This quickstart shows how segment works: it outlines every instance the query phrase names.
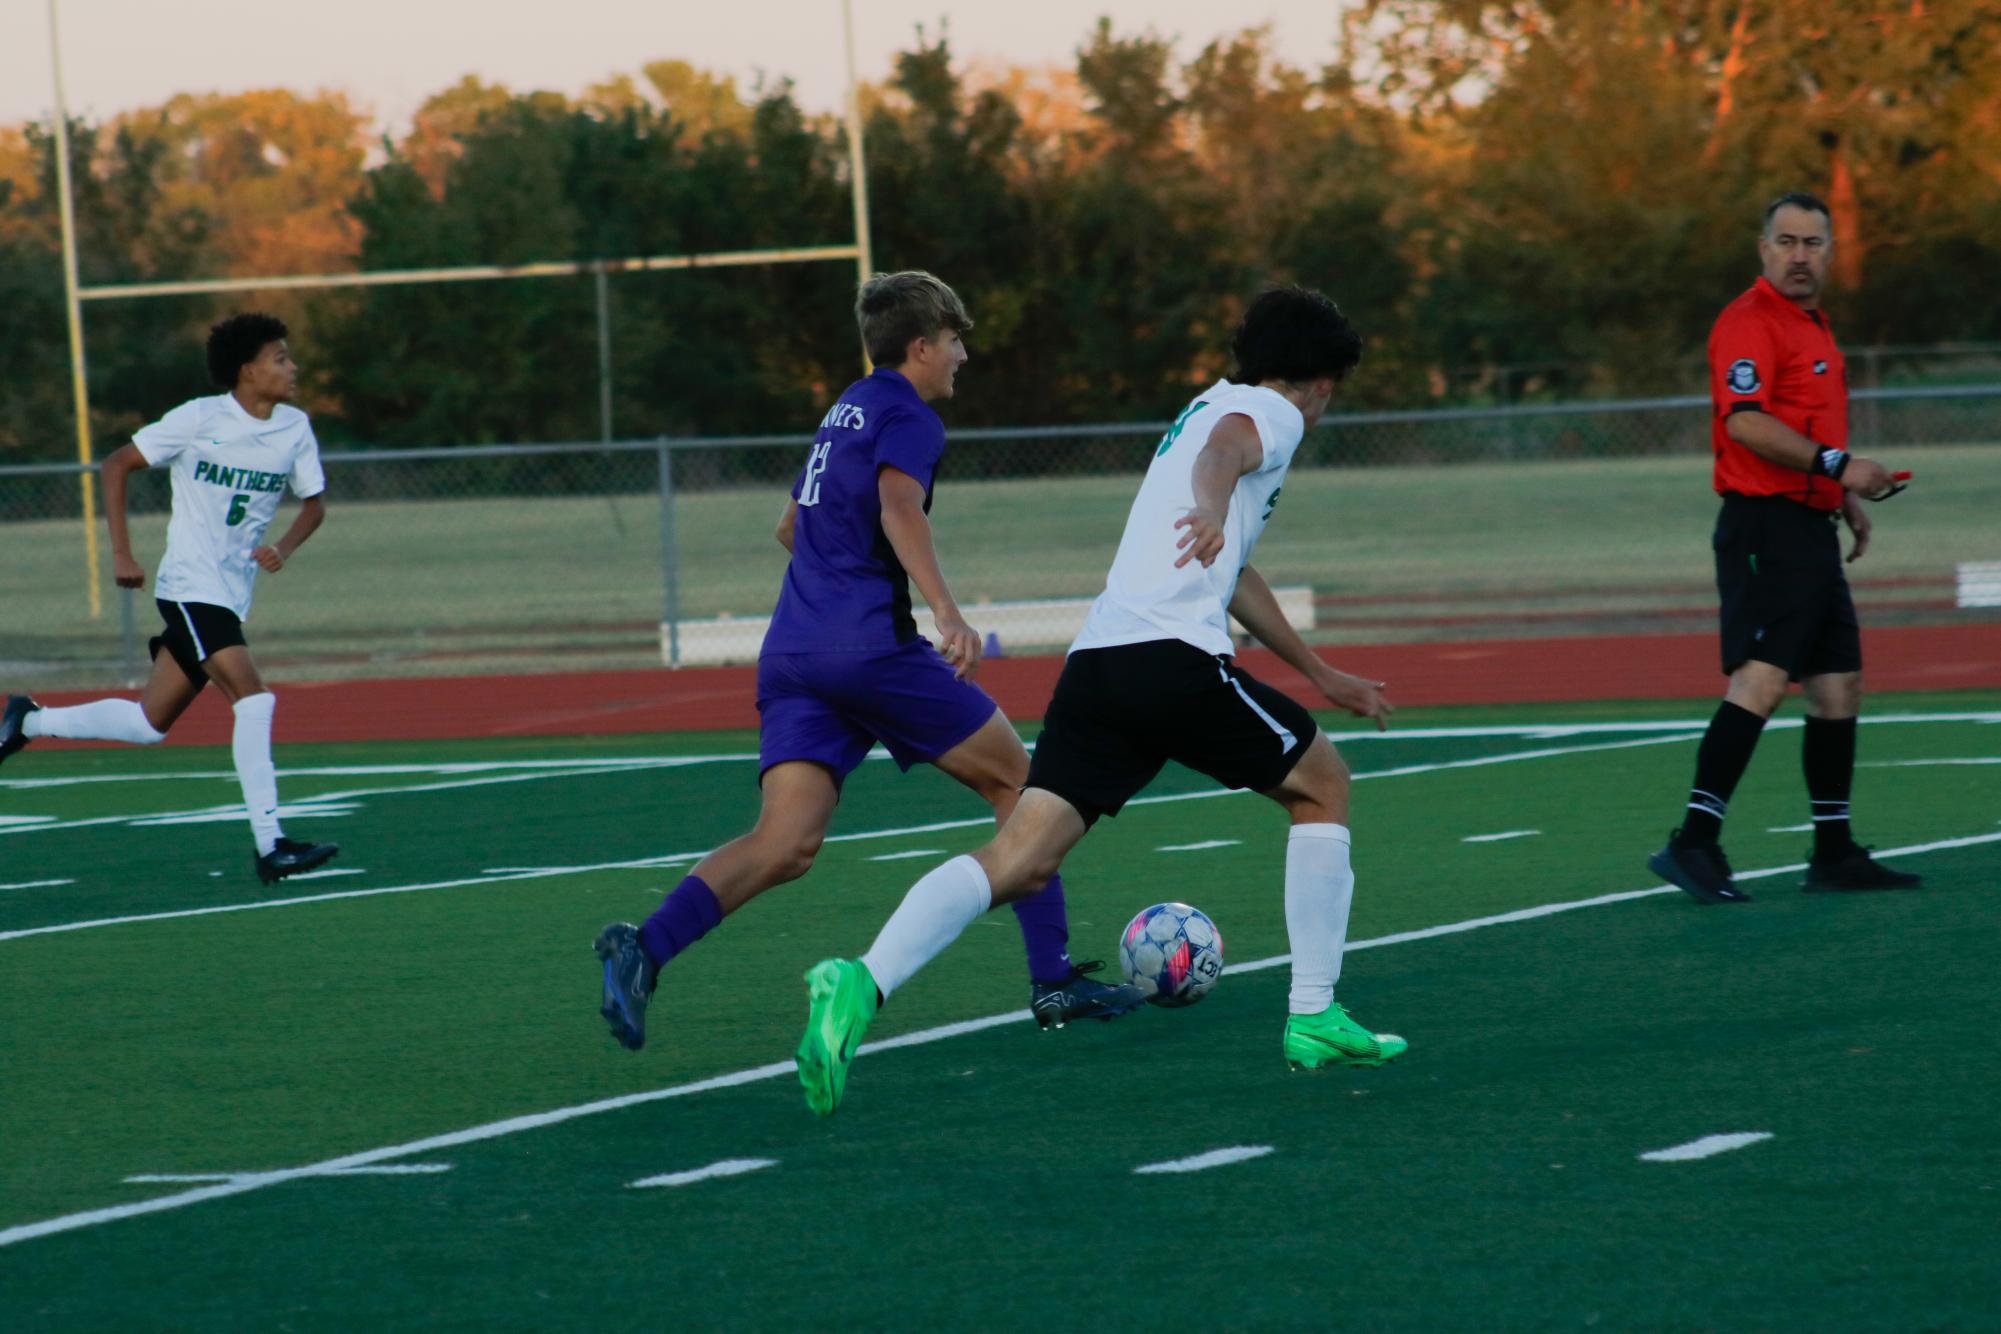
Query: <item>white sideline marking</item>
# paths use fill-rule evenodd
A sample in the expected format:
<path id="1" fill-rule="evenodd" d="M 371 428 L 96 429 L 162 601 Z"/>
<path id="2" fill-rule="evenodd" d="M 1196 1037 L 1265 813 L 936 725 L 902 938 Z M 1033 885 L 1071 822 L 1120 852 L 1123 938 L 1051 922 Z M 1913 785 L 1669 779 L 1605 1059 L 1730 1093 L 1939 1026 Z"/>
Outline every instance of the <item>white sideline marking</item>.
<path id="1" fill-rule="evenodd" d="M 1241 845 L 1242 839 L 1217 839 L 1186 844 L 1160 846 L 1156 851 L 1165 853 L 1204 850 Z"/>
<path id="2" fill-rule="evenodd" d="M 509 771 L 566 770 L 583 765 L 611 769 L 628 768 L 681 767 L 723 762 L 751 761 L 759 758 L 755 752 L 706 755 L 584 758 L 536 760 L 446 762 L 281 768 L 275 771 L 280 780 L 301 777 L 357 777 L 411 775 L 469 775 Z M 78 775 L 22 779 L 0 779 L 0 788 L 27 789 L 93 784 L 167 781 L 176 782 L 209 780 L 237 782 L 236 772 L 219 770 L 100 775 Z"/>
<path id="3" fill-rule="evenodd" d="M 249 1175 L 183 1192 L 129 1204 L 84 1211 L 0 1230 L 0 1246 L 240 1194 L 289 1181 L 338 1172 L 562 1123 L 590 1115 L 726 1088 L 737 1087 L 795 1073 L 795 1063 L 786 1060 L 643 1093 L 629 1094 L 496 1122 L 387 1147 L 353 1153 L 302 1167 Z M 1545 905 L 1351 943 L 1345 949 L 1352 951 L 1436 938 L 1494 925 L 1525 921 L 1595 906 L 1678 892 L 1670 885 Z M 856 1056 L 937 1042 L 1031 1019 L 1031 1011 L 1024 1009 L 930 1028 L 862 1046 Z M 1949 839 L 1885 850 L 1882 857 L 1914 855 L 1930 851 L 2001 842 L 2001 832 Z M 1226 968 L 1225 973 L 1248 973 L 1288 963 L 1291 956 L 1278 956 Z M 1803 862 L 1736 873 L 1737 880 L 1775 876 L 1803 869 Z"/>
<path id="4" fill-rule="evenodd" d="M 383 1176 L 436 1174 L 451 1171 L 453 1165 L 448 1163 L 418 1163 L 414 1164 L 390 1164 L 330 1170 L 320 1174 L 327 1176 Z M 188 1174 L 138 1174 L 122 1179 L 125 1184 L 225 1182 L 244 1179 L 256 1175 L 252 1173 L 192 1173 Z"/>
<path id="5" fill-rule="evenodd" d="M 46 879 L 6 884 L 0 884 L 0 891 L 46 887 L 59 887 L 76 883 L 74 879 Z"/>
<path id="6" fill-rule="evenodd" d="M 244 806 L 190 813 L 130 818 L 129 823 L 134 827 L 154 827 L 227 822 L 247 819 Z M 361 808 L 359 803 L 346 804 L 311 801 L 297 804 L 280 804 L 276 818 L 283 820 L 326 818 L 350 815 Z"/>
<path id="7" fill-rule="evenodd" d="M 29 828 L 54 823 L 57 817 L 36 815 L 26 816 L 0 815 L 0 831 L 16 828 Z"/>
<path id="8" fill-rule="evenodd" d="M 1253 1159 L 1274 1153 L 1273 1146 L 1235 1146 L 1211 1151 L 1190 1157 L 1138 1166 L 1133 1169 L 1133 1174 L 1186 1173 Z"/>
<path id="9" fill-rule="evenodd" d="M 500 773 L 515 778 L 562 777 L 633 770 L 756 761 L 755 751 L 681 756 L 608 757 L 538 760 L 445 762 L 285 768 L 277 770 L 279 778 L 318 776 L 470 775 Z M 1610 733 L 1703 732 L 1708 719 L 1551 724 L 1510 724 L 1475 726 L 1327 731 L 1334 743 L 1377 741 L 1513 737 L 1546 740 Z M 26 790 L 89 784 L 236 780 L 235 772 L 221 770 L 0 779 L 0 789 Z M 2001 725 L 2001 711 L 1884 714 L 1859 718 L 1860 725 L 1887 725 L 1962 722 Z M 382 789 L 378 792 L 328 795 L 385 795 L 409 791 L 429 791 L 472 784 L 445 784 Z M 1799 718 L 1777 718 L 1767 722 L 1765 731 L 1788 730 L 1804 726 Z M 0 817 L 0 826 L 19 820 L 45 821 L 54 817 Z M 887 752 L 878 746 L 869 752 L 868 759 L 887 759 Z"/>
<path id="10" fill-rule="evenodd" d="M 750 1159 L 724 1159 L 702 1168 L 644 1178 L 628 1183 L 630 1188 L 677 1187 L 709 1179 L 739 1175 L 778 1165 L 778 1160 L 754 1158 Z"/>
<path id="11" fill-rule="evenodd" d="M 353 898 L 505 883 L 510 881 L 618 870 L 660 868 L 706 857 L 711 849 L 602 863 L 532 868 L 516 872 L 269 900 L 96 919 L 0 932 L 0 942 L 54 933 L 136 923 L 270 909 Z M 1672 743 L 1699 737 L 1699 732 L 1562 748 L 1546 748 L 1503 755 L 1409 765 L 1353 775 L 1354 781 L 1404 776 L 1592 752 Z M 990 812 L 979 816 L 889 829 L 830 835 L 824 842 L 831 843 L 889 838 L 991 825 L 992 817 Z M 1243 790 L 1215 789 L 1137 797 L 1127 805 L 1136 806 L 1251 795 Z"/>
<path id="12" fill-rule="evenodd" d="M 594 776 L 628 771 L 639 766 L 578 762 L 573 767 L 431 783 L 357 789 L 321 794 L 309 800 L 325 804 L 348 802 L 367 797 L 432 792 L 573 776 Z M 187 810 L 83 818 L 16 828 L 0 826 L 0 834 L 53 831 L 113 824 L 131 824 L 156 821 L 169 822 L 179 817 L 210 816 L 217 818 L 241 818 L 243 809 L 239 802 Z"/>
<path id="13" fill-rule="evenodd" d="M 1811 821 L 1793 825 L 1769 827 L 1768 833 L 1790 833 L 1811 832 L 1814 826 Z"/>
<path id="14" fill-rule="evenodd" d="M 1483 843 L 1500 841 L 1532 836 L 1541 836 L 1542 830 L 1515 830 L 1495 833 L 1462 837 L 1461 842 L 1468 843 Z"/>
<path id="15" fill-rule="evenodd" d="M 296 881 L 368 874 L 367 868 L 338 868 L 336 869 L 325 869 L 291 875 L 284 878 Z"/>
<path id="16" fill-rule="evenodd" d="M 1739 1133 L 1709 1135 L 1677 1146 L 1642 1153 L 1637 1156 L 1641 1161 L 1662 1162 L 1693 1161 L 1742 1148 L 1774 1137 L 1771 1132 L 1743 1132 Z"/>
<path id="17" fill-rule="evenodd" d="M 1969 757 L 1916 759 L 1891 761 L 1862 761 L 1857 767 L 1914 767 L 1937 766 L 1980 766 L 2001 764 L 2001 756 Z"/>
<path id="18" fill-rule="evenodd" d="M 915 858 L 919 857 L 943 855 L 944 850 L 934 849 L 916 849 L 899 852 L 872 856 L 865 859 L 871 862 L 883 862 Z"/>

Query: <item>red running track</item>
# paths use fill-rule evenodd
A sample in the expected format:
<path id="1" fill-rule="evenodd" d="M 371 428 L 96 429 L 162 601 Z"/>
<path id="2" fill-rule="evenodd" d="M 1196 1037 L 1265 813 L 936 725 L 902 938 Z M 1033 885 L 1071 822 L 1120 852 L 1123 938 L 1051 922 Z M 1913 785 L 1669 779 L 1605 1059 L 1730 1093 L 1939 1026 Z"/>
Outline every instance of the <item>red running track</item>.
<path id="1" fill-rule="evenodd" d="M 582 735 L 755 728 L 754 667 L 725 667 L 536 675 L 399 678 L 281 684 L 278 735 L 283 743 Z M 1722 684 L 1713 634 L 1633 635 L 1344 646 L 1320 651 L 1344 670 L 1386 681 L 1398 707 L 1720 697 Z M 1872 691 L 2001 688 L 2001 623 L 1864 630 L 1868 685 Z M 982 665 L 978 680 L 1016 721 L 1040 718 L 1062 664 L 1059 657 L 993 659 Z M 233 715 L 210 689 L 178 724 L 172 738 L 184 744 L 227 744 Z M 1247 669 L 1313 707 L 1326 707 L 1301 676 L 1260 648 L 1241 655 Z M 38 697 L 46 704 L 77 703 L 102 694 L 59 692 Z M 49 740 L 43 746 L 90 744 Z"/>

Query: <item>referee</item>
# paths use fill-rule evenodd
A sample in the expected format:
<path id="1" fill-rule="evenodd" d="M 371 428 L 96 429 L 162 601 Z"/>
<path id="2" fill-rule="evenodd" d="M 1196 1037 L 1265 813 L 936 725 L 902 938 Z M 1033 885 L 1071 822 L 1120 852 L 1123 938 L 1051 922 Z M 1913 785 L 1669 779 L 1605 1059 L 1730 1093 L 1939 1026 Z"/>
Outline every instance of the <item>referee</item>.
<path id="1" fill-rule="evenodd" d="M 1901 488 L 1881 463 L 1849 454 L 1846 365 L 1818 305 L 1833 249 L 1829 206 L 1812 194 L 1792 192 L 1768 205 L 1758 246 L 1763 276 L 1721 312 L 1709 339 L 1715 489 L 1723 499 L 1713 543 L 1721 608 L 1722 668 L 1729 678 L 1727 691 L 1702 740 L 1684 824 L 1648 862 L 1649 869 L 1703 903 L 1744 902 L 1718 841 L 1728 802 L 1790 680 L 1801 682 L 1807 703 L 1802 759 L 1815 837 L 1804 885 L 1808 891 L 1916 888 L 1921 878 L 1879 864 L 1851 836 L 1849 810 L 1861 693 L 1860 631 L 1841 559 L 1836 516 L 1845 519 L 1855 540 L 1847 561 L 1859 560 L 1868 547 L 1872 524 L 1860 501 L 1883 498 Z"/>

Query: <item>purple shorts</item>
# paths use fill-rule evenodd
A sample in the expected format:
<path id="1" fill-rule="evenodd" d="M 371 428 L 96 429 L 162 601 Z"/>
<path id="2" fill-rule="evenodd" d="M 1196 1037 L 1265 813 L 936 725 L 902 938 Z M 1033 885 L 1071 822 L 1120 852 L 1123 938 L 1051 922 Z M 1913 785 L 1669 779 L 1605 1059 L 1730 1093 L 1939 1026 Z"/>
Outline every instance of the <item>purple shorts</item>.
<path id="1" fill-rule="evenodd" d="M 955 679 L 954 670 L 927 640 L 877 652 L 761 654 L 757 680 L 757 706 L 761 715 L 760 775 L 778 763 L 801 760 L 824 764 L 839 781 L 857 766 L 876 742 L 881 742 L 901 769 L 934 761 L 978 731 L 996 712 L 996 702 L 975 684 Z"/>

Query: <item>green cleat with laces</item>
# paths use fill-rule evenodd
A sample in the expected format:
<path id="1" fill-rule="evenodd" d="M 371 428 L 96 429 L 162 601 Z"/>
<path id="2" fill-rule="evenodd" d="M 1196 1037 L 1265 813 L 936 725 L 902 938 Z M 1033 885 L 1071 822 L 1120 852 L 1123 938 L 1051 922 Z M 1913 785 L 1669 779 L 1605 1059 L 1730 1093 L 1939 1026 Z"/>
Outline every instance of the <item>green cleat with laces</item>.
<path id="1" fill-rule="evenodd" d="M 1325 1010 L 1312 1015 L 1290 1015 L 1286 1023 L 1283 1046 L 1288 1065 L 1295 1070 L 1313 1070 L 1336 1065 L 1359 1066 L 1380 1066 L 1406 1052 L 1409 1043 L 1398 1035 L 1372 1033 L 1352 1019 L 1338 1001 Z"/>
<path id="2" fill-rule="evenodd" d="M 848 1068 L 879 1006 L 877 986 L 866 966 L 857 960 L 825 959 L 806 973 L 809 992 L 809 1019 L 796 1054 L 796 1063 L 809 1110 L 819 1115 L 830 1115 L 837 1109 L 844 1092 Z"/>

